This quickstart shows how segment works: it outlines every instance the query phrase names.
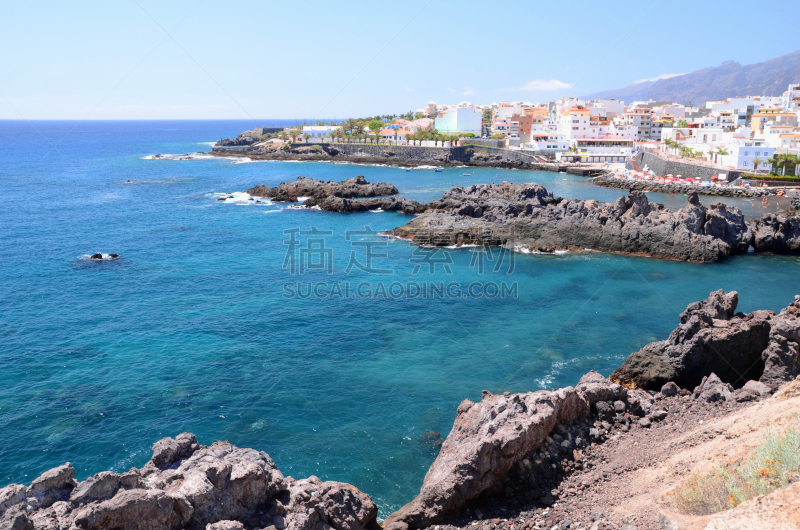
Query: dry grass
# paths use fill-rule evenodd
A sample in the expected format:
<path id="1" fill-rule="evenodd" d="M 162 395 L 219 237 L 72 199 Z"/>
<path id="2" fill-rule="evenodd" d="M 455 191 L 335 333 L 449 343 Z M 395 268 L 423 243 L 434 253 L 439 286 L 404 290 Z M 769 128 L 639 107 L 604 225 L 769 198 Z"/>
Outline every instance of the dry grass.
<path id="1" fill-rule="evenodd" d="M 738 462 L 729 461 L 722 465 L 718 465 L 709 472 L 691 475 L 679 486 L 669 493 L 677 506 L 685 513 L 696 515 L 712 514 L 735 506 L 747 500 L 760 495 L 765 495 L 798 479 L 800 471 L 800 418 L 796 418 L 796 425 L 776 435 L 770 429 L 763 433 L 761 443 L 750 451 L 747 457 Z"/>

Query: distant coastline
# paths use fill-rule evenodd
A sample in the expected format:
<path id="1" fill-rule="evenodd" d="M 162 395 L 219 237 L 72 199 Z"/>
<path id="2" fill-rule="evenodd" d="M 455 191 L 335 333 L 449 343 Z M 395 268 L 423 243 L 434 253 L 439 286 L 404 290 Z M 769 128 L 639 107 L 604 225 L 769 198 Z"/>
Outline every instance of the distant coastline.
<path id="1" fill-rule="evenodd" d="M 560 171 L 582 176 L 595 176 L 601 173 L 597 168 L 583 168 L 545 162 L 543 158 L 522 152 L 471 144 L 454 147 L 403 146 L 356 143 L 336 143 L 332 144 L 293 144 L 287 149 L 259 146 L 213 147 L 210 155 L 222 157 L 246 157 L 256 160 L 299 161 L 326 161 L 333 162 L 342 161 L 366 164 L 388 164 L 404 167 L 416 167 L 424 165 L 434 165 L 446 167 L 468 166 L 528 170 Z"/>

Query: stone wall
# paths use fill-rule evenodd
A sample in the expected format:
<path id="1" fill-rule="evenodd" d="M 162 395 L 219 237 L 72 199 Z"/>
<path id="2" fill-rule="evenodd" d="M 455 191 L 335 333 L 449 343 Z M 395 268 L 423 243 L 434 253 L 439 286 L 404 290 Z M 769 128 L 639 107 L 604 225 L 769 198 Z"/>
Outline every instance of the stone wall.
<path id="1" fill-rule="evenodd" d="M 473 138 L 463 138 L 459 141 L 462 146 L 471 144 L 474 145 L 481 145 L 489 147 L 504 148 L 506 144 L 506 139 Z"/>
<path id="2" fill-rule="evenodd" d="M 742 172 L 740 171 L 731 171 L 721 168 L 714 168 L 691 163 L 686 161 L 666 160 L 652 153 L 645 151 L 640 151 L 635 156 L 637 162 L 642 169 L 647 166 L 659 176 L 663 176 L 669 174 L 680 175 L 708 180 L 713 176 L 717 176 L 721 173 L 727 173 L 729 183 L 738 178 Z"/>

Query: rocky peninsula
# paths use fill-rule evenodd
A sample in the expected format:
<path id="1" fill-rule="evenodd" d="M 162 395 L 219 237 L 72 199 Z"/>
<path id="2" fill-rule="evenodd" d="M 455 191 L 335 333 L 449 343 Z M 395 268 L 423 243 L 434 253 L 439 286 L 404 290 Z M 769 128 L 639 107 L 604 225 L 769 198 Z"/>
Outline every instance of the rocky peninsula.
<path id="1" fill-rule="evenodd" d="M 559 165 L 546 162 L 541 158 L 525 153 L 475 144 L 470 144 L 453 147 L 405 146 L 362 143 L 311 144 L 282 142 L 265 142 L 247 143 L 252 137 L 239 138 L 225 141 L 224 145 L 219 143 L 212 148 L 211 155 L 223 157 L 246 157 L 256 160 L 349 162 L 361 164 L 388 164 L 404 167 L 412 167 L 430 165 L 457 167 L 470 166 L 533 170 L 559 170 Z"/>
<path id="2" fill-rule="evenodd" d="M 644 192 L 633 190 L 613 203 L 555 197 L 543 187 L 535 183 L 511 184 L 506 182 L 474 185 L 468 187 L 454 186 L 438 200 L 423 204 L 397 195 L 397 189 L 389 183 L 370 184 L 362 175 L 338 183 L 298 177 L 295 182 L 285 182 L 274 188 L 259 185 L 247 191 L 250 195 L 295 203 L 299 197 L 305 197 L 304 206 L 335 212 L 396 211 L 416 216 L 406 224 L 390 231 L 391 235 L 429 246 L 447 246 L 473 244 L 512 247 L 523 252 L 552 252 L 556 250 L 593 250 L 699 262 L 715 262 L 749 252 L 796 255 L 800 252 L 800 200 L 794 199 L 792 208 L 781 214 L 766 214 L 748 224 L 739 209 L 719 202 L 706 207 L 692 189 L 687 194 L 687 206 L 674 212 L 657 203 L 651 203 Z"/>
<path id="3" fill-rule="evenodd" d="M 800 480 L 761 499 L 703 519 L 676 514 L 677 507 L 664 494 L 690 472 L 721 454 L 730 459 L 758 437 L 758 428 L 788 423 L 800 405 L 800 296 L 777 315 L 770 311 L 736 314 L 737 292 L 716 291 L 705 300 L 690 304 L 667 341 L 655 342 L 633 354 L 608 380 L 592 370 L 573 386 L 550 391 L 495 395 L 485 390 L 480 401 L 464 400 L 458 407 L 452 429 L 425 478 L 418 496 L 383 522 L 386 530 L 415 530 L 424 528 L 486 530 L 583 529 L 587 530 L 712 529 L 728 520 L 761 517 L 745 528 L 793 528 L 774 525 L 800 511 Z M 377 508 L 368 495 L 345 483 L 285 477 L 266 453 L 221 442 L 203 447 L 189 432 L 155 442 L 152 458 L 141 468 L 122 473 L 102 472 L 77 483 L 74 468 L 68 463 L 43 473 L 28 486 L 13 484 L 0 489 L 0 527 L 13 530 L 164 529 L 247 530 L 378 530 Z M 761 364 L 754 368 L 738 363 L 751 358 L 760 347 Z"/>

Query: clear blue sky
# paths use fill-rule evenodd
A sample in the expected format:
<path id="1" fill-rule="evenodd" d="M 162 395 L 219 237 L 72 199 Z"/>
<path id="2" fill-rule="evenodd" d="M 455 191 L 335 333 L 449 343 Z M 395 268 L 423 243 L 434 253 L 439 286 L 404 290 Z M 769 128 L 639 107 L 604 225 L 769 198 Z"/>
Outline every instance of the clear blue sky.
<path id="1" fill-rule="evenodd" d="M 441 0 L 361 1 L 156 0 L 3 2 L 0 30 L 0 119 L 125 119 L 342 117 L 403 112 L 424 106 L 428 101 L 489 103 L 503 99 L 546 101 L 565 95 L 582 95 L 665 74 L 684 73 L 734 60 L 746 65 L 800 50 L 800 39 L 790 32 L 758 39 L 753 38 L 765 25 L 751 26 L 754 19 L 778 21 L 782 15 L 797 17 L 797 0 L 753 2 L 708 0 L 554 1 L 445 1 Z M 700 26 L 710 30 L 711 37 L 697 31 Z"/>

